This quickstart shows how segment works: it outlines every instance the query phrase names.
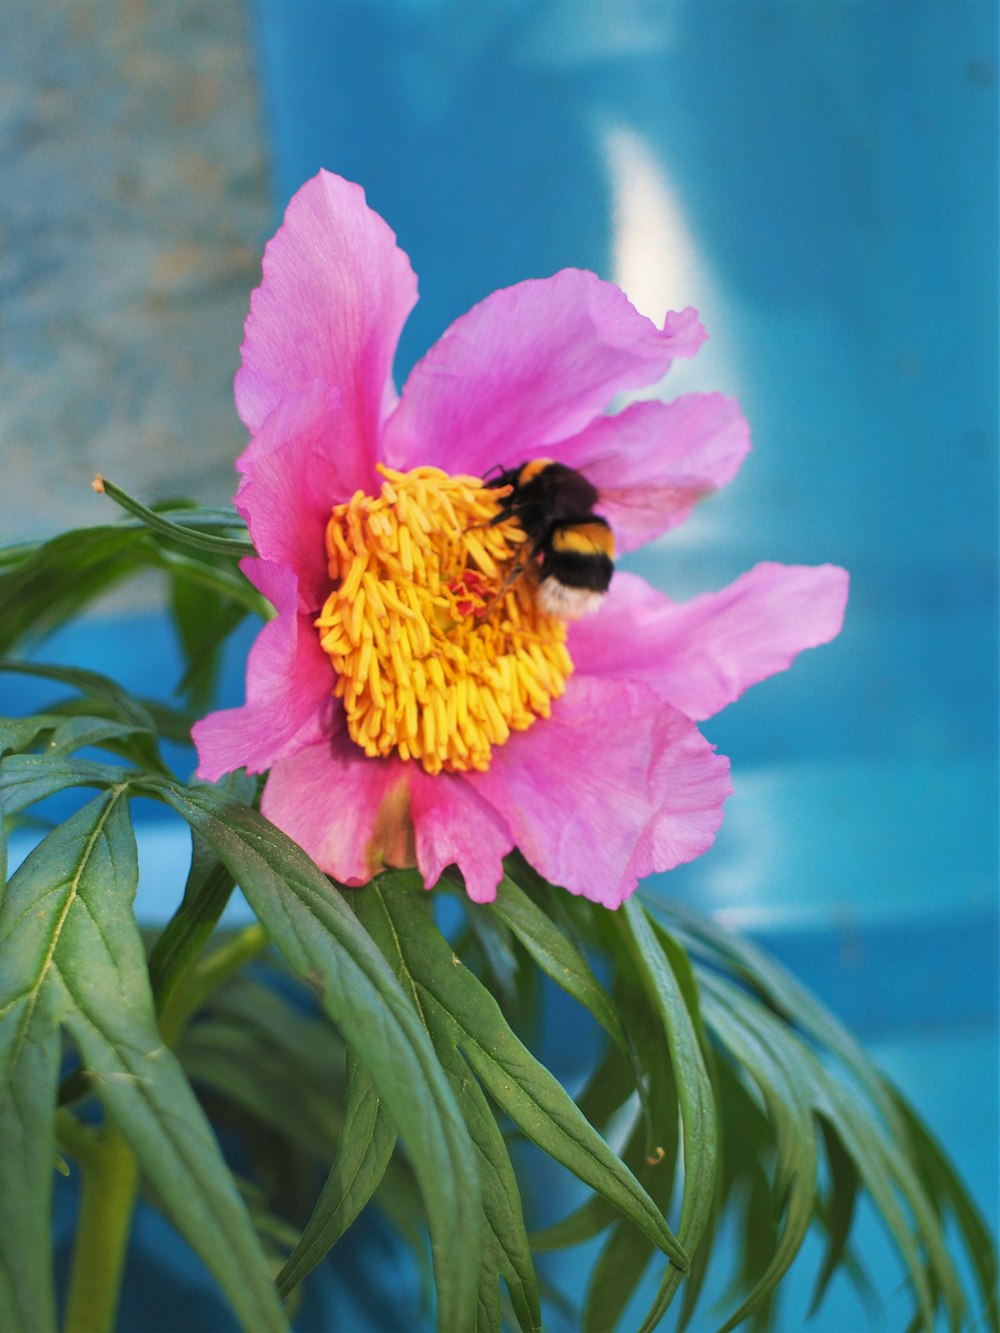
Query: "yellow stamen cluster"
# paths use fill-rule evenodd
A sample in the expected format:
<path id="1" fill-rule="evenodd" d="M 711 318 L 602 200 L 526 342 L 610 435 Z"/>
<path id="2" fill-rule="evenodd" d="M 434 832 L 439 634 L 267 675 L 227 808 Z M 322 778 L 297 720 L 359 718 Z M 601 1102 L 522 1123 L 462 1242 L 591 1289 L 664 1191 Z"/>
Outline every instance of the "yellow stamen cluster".
<path id="1" fill-rule="evenodd" d="M 334 586 L 317 621 L 321 643 L 336 671 L 335 694 L 343 699 L 350 736 L 372 757 L 394 754 L 421 762 L 428 773 L 488 768 L 493 747 L 549 713 L 552 699 L 561 695 L 573 666 L 565 646 L 565 622 L 538 608 L 533 571 L 519 572 L 526 537 L 514 519 L 497 520 L 504 492 L 486 487 L 479 478 L 449 475 L 431 466 L 400 473 L 379 465 L 385 479 L 378 497 L 357 492 L 348 503 L 335 506 L 325 534 L 329 574 Z"/>

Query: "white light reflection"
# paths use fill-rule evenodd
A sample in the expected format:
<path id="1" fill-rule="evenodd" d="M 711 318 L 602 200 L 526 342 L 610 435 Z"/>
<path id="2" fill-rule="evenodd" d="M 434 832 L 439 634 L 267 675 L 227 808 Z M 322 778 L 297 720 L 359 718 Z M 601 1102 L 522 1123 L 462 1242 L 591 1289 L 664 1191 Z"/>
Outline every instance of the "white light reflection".
<path id="1" fill-rule="evenodd" d="M 612 122 L 601 127 L 600 136 L 612 194 L 612 277 L 640 311 L 660 324 L 667 310 L 696 306 L 711 337 L 694 360 L 677 360 L 665 381 L 644 390 L 623 396 L 614 404 L 616 410 L 637 399 L 656 397 L 670 399 L 683 392 L 719 390 L 739 396 L 738 373 L 725 336 L 727 310 L 709 266 L 687 222 L 679 193 L 653 147 L 632 126 Z M 714 541 L 711 516 L 701 508 L 692 520 L 668 534 L 672 546 L 697 547 Z"/>
<path id="2" fill-rule="evenodd" d="M 694 362 L 678 362 L 670 372 L 669 397 L 690 389 L 722 388 L 728 393 L 737 393 L 736 370 L 723 333 L 725 305 L 706 259 L 689 227 L 679 192 L 655 150 L 641 134 L 629 125 L 611 122 L 601 127 L 600 136 L 612 193 L 612 237 L 613 277 L 640 311 L 660 323 L 666 310 L 696 305 L 712 337 Z"/>

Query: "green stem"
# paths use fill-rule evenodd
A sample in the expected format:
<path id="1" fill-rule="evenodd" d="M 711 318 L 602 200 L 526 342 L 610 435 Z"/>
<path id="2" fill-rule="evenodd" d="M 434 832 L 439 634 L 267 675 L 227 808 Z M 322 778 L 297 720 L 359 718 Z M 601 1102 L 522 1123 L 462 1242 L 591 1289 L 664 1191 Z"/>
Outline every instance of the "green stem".
<path id="1" fill-rule="evenodd" d="M 72 1258 L 65 1322 L 65 1333 L 111 1333 L 115 1325 L 132 1216 L 138 1192 L 139 1176 L 137 1158 L 114 1124 L 108 1120 L 102 1129 L 94 1152 L 81 1165 L 82 1194 Z"/>
<path id="2" fill-rule="evenodd" d="M 178 524 L 150 509 L 114 483 L 99 475 L 92 484 L 94 490 L 107 495 L 118 505 L 138 518 L 149 528 L 177 541 L 203 550 L 232 555 L 256 555 L 256 549 L 250 541 L 237 538 L 220 537 L 189 526 Z M 239 519 L 234 515 L 233 527 L 239 526 Z"/>
<path id="3" fill-rule="evenodd" d="M 255 924 L 244 928 L 193 966 L 179 981 L 170 994 L 159 1019 L 160 1030 L 167 1045 L 174 1047 L 188 1021 L 210 995 L 231 976 L 263 952 L 270 942 L 262 926 Z"/>
<path id="4" fill-rule="evenodd" d="M 99 1155 L 100 1134 L 94 1127 L 82 1123 L 72 1111 L 60 1107 L 56 1112 L 56 1135 L 58 1148 L 73 1158 L 81 1167 L 95 1166 Z"/>
<path id="5" fill-rule="evenodd" d="M 87 1128 L 69 1110 L 59 1110 L 57 1124 L 59 1141 L 76 1159 L 80 1167 L 82 1193 L 72 1257 L 64 1333 L 114 1333 L 132 1217 L 139 1189 L 138 1160 L 114 1123 L 107 1120 L 99 1132 Z M 260 925 L 246 927 L 189 969 L 175 987 L 159 1020 L 162 1036 L 169 1046 L 175 1045 L 189 1019 L 217 987 L 266 948 L 269 941 Z"/>

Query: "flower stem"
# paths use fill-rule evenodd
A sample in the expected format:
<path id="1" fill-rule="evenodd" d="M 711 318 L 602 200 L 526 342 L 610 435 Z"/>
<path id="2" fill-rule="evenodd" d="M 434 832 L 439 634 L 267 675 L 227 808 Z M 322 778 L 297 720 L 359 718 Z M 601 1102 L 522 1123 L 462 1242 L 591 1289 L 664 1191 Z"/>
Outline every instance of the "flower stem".
<path id="1" fill-rule="evenodd" d="M 255 546 L 247 539 L 224 537 L 193 527 L 176 523 L 162 514 L 153 511 L 112 482 L 99 474 L 91 484 L 96 493 L 105 494 L 121 507 L 138 518 L 148 527 L 166 537 L 195 548 L 217 553 L 243 556 L 257 554 Z M 237 529 L 243 526 L 234 513 L 232 526 Z"/>
<path id="2" fill-rule="evenodd" d="M 132 1217 L 139 1190 L 138 1160 L 114 1123 L 107 1119 L 99 1132 L 86 1129 L 69 1111 L 60 1111 L 59 1136 L 78 1161 L 83 1187 L 73 1251 L 64 1329 L 66 1333 L 114 1333 Z M 258 924 L 237 932 L 232 938 L 189 969 L 172 994 L 159 1021 L 165 1043 L 173 1047 L 193 1013 L 216 988 L 269 945 L 267 936 Z"/>
<path id="3" fill-rule="evenodd" d="M 182 977 L 170 995 L 159 1019 L 160 1031 L 167 1045 L 174 1048 L 188 1021 L 214 991 L 234 974 L 268 947 L 269 940 L 262 926 L 254 924 L 244 928 L 196 963 Z"/>
<path id="4" fill-rule="evenodd" d="M 108 1120 L 101 1131 L 94 1151 L 81 1164 L 82 1194 L 72 1258 L 65 1322 L 65 1333 L 111 1333 L 115 1325 L 132 1216 L 138 1192 L 139 1175 L 136 1157 L 116 1126 Z"/>

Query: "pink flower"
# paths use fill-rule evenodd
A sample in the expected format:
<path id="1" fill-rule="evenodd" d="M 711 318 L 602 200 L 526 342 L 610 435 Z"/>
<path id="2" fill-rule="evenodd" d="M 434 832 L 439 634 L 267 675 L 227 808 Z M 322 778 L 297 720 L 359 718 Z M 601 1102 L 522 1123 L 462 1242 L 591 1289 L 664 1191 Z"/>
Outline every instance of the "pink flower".
<path id="1" fill-rule="evenodd" d="M 245 705 L 213 714 L 195 726 L 201 777 L 212 780 L 237 767 L 269 773 L 261 808 L 330 874 L 346 884 L 365 883 L 380 864 L 417 864 L 428 886 L 452 863 L 461 868 L 470 898 L 490 902 L 502 874 L 502 859 L 515 845 L 547 880 L 612 908 L 621 904 L 642 877 L 697 857 L 712 844 L 730 787 L 728 768 L 694 725 L 840 630 L 848 588 L 844 570 L 760 564 L 722 592 L 677 605 L 632 574 L 617 573 L 598 613 L 568 627 L 538 615 L 529 591 L 501 592 L 516 624 L 504 641 L 508 662 L 479 664 L 505 700 L 519 697 L 499 721 L 482 673 L 483 706 L 469 704 L 481 752 L 466 761 L 463 737 L 441 740 L 467 703 L 461 656 L 449 677 L 448 706 L 433 697 L 447 635 L 495 634 L 478 572 L 449 581 L 443 555 L 433 612 L 421 618 L 386 570 L 401 558 L 398 515 L 378 465 L 420 478 L 414 469 L 438 468 L 493 505 L 499 492 L 477 489 L 476 477 L 545 457 L 582 471 L 597 487 L 619 551 L 633 549 L 683 520 L 699 498 L 732 479 L 748 448 L 748 430 L 736 403 L 718 394 L 688 394 L 671 403 L 644 401 L 605 416 L 614 395 L 659 381 L 674 358 L 694 355 L 705 336 L 694 310 L 669 315 L 661 329 L 637 312 L 619 289 L 584 271 L 568 270 L 496 292 L 457 321 L 412 371 L 400 398 L 390 379 L 397 338 L 417 295 L 410 263 L 359 187 L 323 171 L 298 192 L 264 258 L 262 283 L 252 299 L 236 387 L 237 407 L 253 438 L 237 465 L 243 476 L 236 500 L 261 557 L 244 561 L 244 573 L 278 609 L 250 651 Z M 502 538 L 496 522 L 459 520 L 449 540 L 471 550 Z M 532 664 L 518 634 L 545 640 Z M 363 545 L 385 530 L 382 557 Z M 420 539 L 429 510 L 408 519 Z M 381 504 L 388 516 L 357 528 Z M 429 624 L 436 646 L 421 648 Z M 390 657 L 402 642 L 410 657 Z"/>

